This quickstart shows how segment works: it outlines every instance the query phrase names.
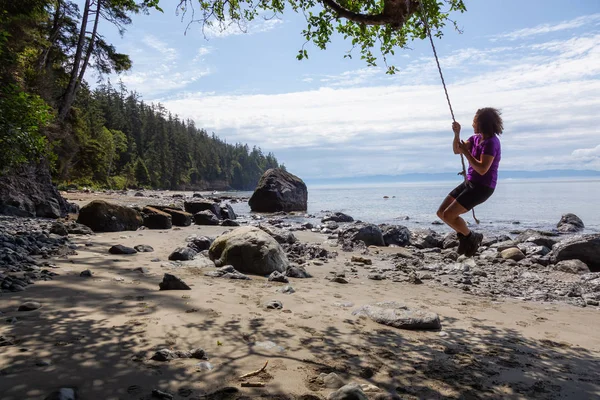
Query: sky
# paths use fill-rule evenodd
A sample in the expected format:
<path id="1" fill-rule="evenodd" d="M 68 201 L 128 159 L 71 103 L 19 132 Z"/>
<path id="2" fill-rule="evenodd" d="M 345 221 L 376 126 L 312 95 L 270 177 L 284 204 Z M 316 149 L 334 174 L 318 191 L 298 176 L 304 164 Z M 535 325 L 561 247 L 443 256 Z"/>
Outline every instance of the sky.
<path id="1" fill-rule="evenodd" d="M 431 173 L 454 172 L 460 169 L 460 157 L 452 153 L 452 120 L 429 41 L 416 41 L 397 51 L 391 62 L 401 70 L 393 76 L 386 75 L 384 66 L 368 67 L 355 51 L 353 59 L 343 58 L 352 44 L 337 36 L 325 52 L 308 43 L 309 60 L 298 61 L 295 56 L 304 43 L 301 33 L 306 23 L 303 15 L 291 12 L 278 18 L 260 19 L 241 30 L 235 25 L 224 31 L 189 23 L 189 16 L 176 15 L 175 6 L 164 0 L 160 2 L 164 12 L 136 15 L 122 38 L 103 21 L 105 38 L 133 60 L 133 68 L 124 74 L 109 76 L 112 83 L 122 80 L 128 89 L 137 91 L 146 102 L 161 102 L 168 110 L 231 143 L 244 143 L 274 154 L 290 172 L 304 179 L 392 175 L 419 172 Z M 471 125 L 475 111 L 483 106 L 500 108 L 504 121 L 500 170 L 600 169 L 600 0 L 466 0 L 467 12 L 450 16 L 462 29 L 462 34 L 447 26 L 442 39 L 434 39 L 456 120 L 463 125 L 462 138 L 467 139 L 473 132 Z M 97 76 L 88 76 L 88 80 L 96 82 Z"/>

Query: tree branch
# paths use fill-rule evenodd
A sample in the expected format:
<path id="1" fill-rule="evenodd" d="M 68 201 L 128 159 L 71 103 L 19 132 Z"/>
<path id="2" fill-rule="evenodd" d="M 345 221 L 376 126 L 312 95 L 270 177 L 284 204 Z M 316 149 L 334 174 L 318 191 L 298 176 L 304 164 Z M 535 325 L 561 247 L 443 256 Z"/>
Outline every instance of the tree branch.
<path id="1" fill-rule="evenodd" d="M 383 25 L 389 22 L 389 16 L 384 15 L 383 13 L 370 15 L 364 14 L 356 13 L 347 9 L 343 7 L 334 0 L 320 0 L 323 5 L 329 8 L 335 12 L 339 17 L 345 18 L 352 21 L 369 25 Z"/>

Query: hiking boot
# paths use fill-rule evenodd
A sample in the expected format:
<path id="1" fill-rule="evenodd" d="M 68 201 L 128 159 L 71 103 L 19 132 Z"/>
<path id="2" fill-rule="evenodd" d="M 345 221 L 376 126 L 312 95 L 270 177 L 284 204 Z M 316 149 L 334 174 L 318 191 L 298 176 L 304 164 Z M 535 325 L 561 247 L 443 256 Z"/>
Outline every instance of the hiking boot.
<path id="1" fill-rule="evenodd" d="M 467 247 L 467 241 L 465 236 L 461 233 L 457 232 L 457 235 L 459 242 L 457 253 L 460 255 L 466 254 L 465 253 L 465 251 Z"/>
<path id="2" fill-rule="evenodd" d="M 483 239 L 483 235 L 480 233 L 475 232 L 471 232 L 471 233 L 467 238 L 466 236 L 465 242 L 467 242 L 465 253 L 465 257 L 470 257 L 474 256 L 480 246 Z"/>

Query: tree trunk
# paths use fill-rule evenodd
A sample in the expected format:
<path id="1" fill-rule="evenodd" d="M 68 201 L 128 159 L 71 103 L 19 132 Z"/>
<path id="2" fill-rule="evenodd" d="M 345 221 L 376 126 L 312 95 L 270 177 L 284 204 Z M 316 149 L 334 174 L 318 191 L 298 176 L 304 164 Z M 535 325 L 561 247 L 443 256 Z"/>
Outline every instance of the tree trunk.
<path id="1" fill-rule="evenodd" d="M 85 58 L 81 67 L 78 79 L 77 78 L 75 89 L 75 94 L 80 84 L 83 81 L 84 75 L 88 65 L 90 57 L 93 52 L 95 44 L 97 34 L 97 30 L 99 22 L 101 16 L 100 13 L 102 5 L 103 0 L 95 0 L 98 2 L 96 10 L 95 17 L 94 25 Z"/>
<path id="2" fill-rule="evenodd" d="M 53 23 L 52 28 L 49 34 L 48 42 L 48 46 L 43 50 L 38 60 L 37 70 L 41 72 L 42 70 L 47 68 L 49 61 L 48 57 L 50 52 L 59 36 L 61 27 L 60 23 L 61 15 L 61 11 L 63 0 L 56 0 L 56 9 L 54 13 L 53 19 Z"/>
<path id="3" fill-rule="evenodd" d="M 75 92 L 77 86 L 77 81 L 79 74 L 79 68 L 85 43 L 85 38 L 91 0 L 86 0 L 79 35 L 77 47 L 72 69 L 69 83 L 63 97 L 62 103 L 59 110 L 59 120 L 63 121 L 68 113 L 74 100 Z"/>

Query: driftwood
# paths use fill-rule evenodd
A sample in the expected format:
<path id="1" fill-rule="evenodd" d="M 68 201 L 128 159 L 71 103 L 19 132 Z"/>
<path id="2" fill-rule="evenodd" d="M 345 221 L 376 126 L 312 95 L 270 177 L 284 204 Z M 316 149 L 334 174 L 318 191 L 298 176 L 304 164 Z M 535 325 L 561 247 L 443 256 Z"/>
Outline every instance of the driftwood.
<path id="1" fill-rule="evenodd" d="M 250 372 L 239 377 L 241 378 L 238 379 L 243 379 L 260 374 L 261 372 L 265 371 L 266 368 L 268 364 L 268 361 L 266 361 L 263 367 L 255 371 Z"/>

